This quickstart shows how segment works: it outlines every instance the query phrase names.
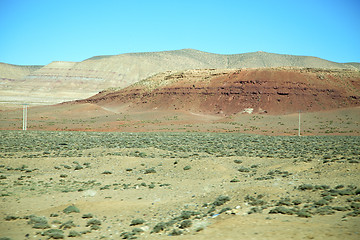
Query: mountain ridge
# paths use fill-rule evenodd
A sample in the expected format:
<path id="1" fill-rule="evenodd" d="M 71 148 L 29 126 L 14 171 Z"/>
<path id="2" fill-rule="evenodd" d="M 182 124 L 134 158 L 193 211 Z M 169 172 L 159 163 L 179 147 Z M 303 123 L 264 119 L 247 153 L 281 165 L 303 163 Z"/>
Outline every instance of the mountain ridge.
<path id="1" fill-rule="evenodd" d="M 10 81 L 3 81 L 0 87 L 0 101 L 57 103 L 67 101 L 87 98 L 105 89 L 112 88 L 123 88 L 131 85 L 141 80 L 162 72 L 170 71 L 181 71 L 193 69 L 227 69 L 250 68 L 277 67 L 303 67 L 329 69 L 350 69 L 360 71 L 360 63 L 338 63 L 315 57 L 268 53 L 262 51 L 238 54 L 222 54 L 210 53 L 192 49 L 181 49 L 172 51 L 129 53 L 114 55 L 109 55 L 95 56 L 79 62 L 54 61 L 49 64 L 39 68 L 34 69 L 26 74 L 17 74 L 18 69 L 12 70 L 15 77 Z M 5 70 L 0 69 L 0 78 L 4 78 Z"/>

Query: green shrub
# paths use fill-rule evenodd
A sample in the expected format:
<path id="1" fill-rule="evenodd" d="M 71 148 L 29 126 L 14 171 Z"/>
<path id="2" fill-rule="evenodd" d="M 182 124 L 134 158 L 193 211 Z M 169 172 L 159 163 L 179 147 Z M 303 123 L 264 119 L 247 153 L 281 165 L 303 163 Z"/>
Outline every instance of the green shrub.
<path id="1" fill-rule="evenodd" d="M 68 235 L 68 237 L 77 237 L 81 236 L 81 233 L 77 232 L 78 231 L 71 230 Z"/>
<path id="2" fill-rule="evenodd" d="M 303 185 L 299 185 L 298 188 L 300 190 L 304 190 L 302 191 L 306 190 L 310 190 L 314 189 L 314 186 L 310 184 L 301 184 Z"/>
<path id="3" fill-rule="evenodd" d="M 12 216 L 6 216 L 5 219 L 5 221 L 10 221 L 18 219 L 20 217 Z"/>
<path id="4" fill-rule="evenodd" d="M 168 235 L 173 236 L 178 236 L 184 233 L 183 232 L 182 230 L 174 229 L 170 232 L 170 234 Z"/>
<path id="5" fill-rule="evenodd" d="M 59 229 L 50 229 L 42 233 L 43 236 L 48 236 L 49 238 L 58 239 L 64 239 L 65 237 L 65 236 L 63 231 Z"/>
<path id="6" fill-rule="evenodd" d="M 77 226 L 72 222 L 74 221 L 70 220 L 66 222 L 62 224 L 61 224 L 59 228 L 61 229 L 65 229 L 63 230 L 68 229 L 72 229 L 70 228 Z"/>
<path id="7" fill-rule="evenodd" d="M 86 225 L 86 227 L 91 226 L 100 226 L 101 225 L 101 221 L 96 219 L 92 219 L 88 221 Z"/>
<path id="8" fill-rule="evenodd" d="M 181 222 L 179 228 L 183 229 L 188 228 L 192 226 L 192 221 L 190 220 L 185 220 Z"/>
<path id="9" fill-rule="evenodd" d="M 297 216 L 300 217 L 304 218 L 308 218 L 312 217 L 310 213 L 305 210 L 301 210 L 297 212 Z"/>
<path id="10" fill-rule="evenodd" d="M 165 230 L 167 226 L 164 222 L 161 222 L 156 224 L 151 232 L 152 233 L 159 233 L 161 231 Z"/>
<path id="11" fill-rule="evenodd" d="M 185 170 L 190 170 L 191 168 L 191 166 L 186 166 L 182 169 Z"/>
<path id="12" fill-rule="evenodd" d="M 93 218 L 93 214 L 89 213 L 87 214 L 83 214 L 82 218 Z"/>
<path id="13" fill-rule="evenodd" d="M 130 226 L 140 225 L 144 223 L 146 221 L 142 219 L 135 219 L 131 221 Z"/>
<path id="14" fill-rule="evenodd" d="M 156 173 L 156 170 L 153 168 L 148 168 L 150 169 L 146 169 L 144 173 L 145 174 Z"/>
<path id="15" fill-rule="evenodd" d="M 246 172 L 244 173 L 249 172 L 250 172 L 250 169 L 245 167 L 242 167 L 237 170 L 240 172 Z"/>
<path id="16" fill-rule="evenodd" d="M 269 214 L 276 214 L 280 213 L 281 214 L 292 215 L 296 212 L 292 209 L 290 209 L 282 206 L 278 206 L 280 207 L 277 207 L 273 209 L 272 208 L 269 212 Z"/>
<path id="17" fill-rule="evenodd" d="M 213 203 L 214 206 L 220 206 L 224 204 L 229 201 L 230 201 L 230 197 L 226 196 L 219 196 Z"/>
<path id="18" fill-rule="evenodd" d="M 72 205 L 70 206 L 69 206 L 62 211 L 67 214 L 75 212 L 76 213 L 80 213 L 80 211 L 76 206 Z"/>

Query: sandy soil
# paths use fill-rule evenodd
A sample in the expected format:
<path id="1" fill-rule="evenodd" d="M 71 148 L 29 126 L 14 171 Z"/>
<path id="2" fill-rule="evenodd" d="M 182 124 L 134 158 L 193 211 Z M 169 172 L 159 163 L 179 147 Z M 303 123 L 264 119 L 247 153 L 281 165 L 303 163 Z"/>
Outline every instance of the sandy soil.
<path id="1" fill-rule="evenodd" d="M 223 149 L 216 146 L 212 151 L 197 149 L 199 143 L 193 135 L 171 135 L 168 150 L 162 140 L 153 140 L 154 134 L 137 135 L 126 133 L 109 138 L 105 133 L 80 133 L 24 132 L 2 131 L 2 152 L 0 160 L 1 191 L 0 224 L 0 237 L 8 237 L 12 239 L 49 239 L 44 235 L 50 228 L 63 230 L 63 237 L 67 239 L 72 230 L 82 234 L 74 239 L 118 239 L 135 237 L 139 239 L 168 239 L 181 232 L 175 239 L 359 239 L 360 178 L 359 171 L 359 137 L 345 138 L 328 137 L 315 140 L 309 138 L 310 143 L 319 152 L 309 153 L 307 161 L 292 157 L 267 157 L 261 153 L 259 157 L 243 156 L 220 156 L 216 151 L 232 152 L 231 140 L 214 135 L 198 135 L 205 141 L 223 142 Z M 254 135 L 234 135 L 234 139 L 248 143 L 256 141 L 264 146 L 274 140 Z M 36 229 L 34 223 L 29 224 L 31 215 L 47 218 L 48 227 Z M 132 139 L 153 141 L 153 147 L 130 147 Z M 190 140 L 183 148 L 194 147 L 193 153 L 173 145 L 181 138 Z M 291 211 L 286 214 L 270 214 L 279 206 Z M 92 229 L 88 224 L 91 219 L 100 220 L 99 229 Z M 64 208 L 75 205 L 81 212 L 63 213 Z M 160 223 L 167 223 L 174 221 L 156 233 L 154 227 Z M 92 147 L 83 147 L 87 140 L 98 142 Z M 130 226 L 135 219 L 145 220 L 141 224 Z M 284 137 L 285 143 L 292 144 L 291 139 Z M 115 147 L 114 138 L 119 140 L 119 146 Z M 284 156 L 289 153 L 284 144 Z M 300 148 L 307 145 L 306 141 L 301 143 Z M 221 196 L 229 198 L 220 202 Z M 83 215 L 91 213 L 92 219 Z M 309 214 L 301 217 L 301 211 Z M 121 141 L 125 141 L 127 145 L 121 145 Z M 331 152 L 331 157 L 324 157 Z M 279 143 L 284 140 L 276 138 Z M 242 150 L 251 152 L 250 148 Z M 109 147 L 105 144 L 114 144 Z"/>

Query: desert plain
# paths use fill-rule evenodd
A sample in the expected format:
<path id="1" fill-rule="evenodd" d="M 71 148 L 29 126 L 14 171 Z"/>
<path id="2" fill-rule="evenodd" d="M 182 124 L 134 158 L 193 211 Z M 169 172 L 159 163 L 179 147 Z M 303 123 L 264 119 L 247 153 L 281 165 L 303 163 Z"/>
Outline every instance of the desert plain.
<path id="1" fill-rule="evenodd" d="M 311 57 L 300 57 L 259 52 L 245 55 L 219 56 L 192 50 L 173 52 L 94 57 L 79 63 L 56 62 L 44 67 L 0 66 L 8 70 L 1 89 L 2 99 L 0 106 L 0 239 L 253 239 L 360 239 L 360 76 L 357 64 L 338 64 Z M 23 108 L 21 104 L 25 98 L 29 102 L 27 116 L 27 130 L 23 132 Z M 120 60 L 133 67 L 122 73 Z M 182 64 L 191 63 L 190 70 L 179 69 L 178 59 Z M 119 80 L 123 81 L 120 88 L 108 88 Z M 119 73 L 112 70 L 110 64 L 116 64 Z M 18 77 L 13 74 L 17 68 L 22 69 Z M 134 64 L 140 60 L 145 62 L 137 68 Z M 260 67 L 245 64 L 268 64 Z M 160 74 L 153 68 L 161 65 Z M 306 65 L 298 67 L 293 64 L 301 62 Z M 62 98 L 73 101 L 58 102 Z M 161 59 L 168 59 L 166 65 Z"/>
<path id="2" fill-rule="evenodd" d="M 141 133 L 24 131 L 1 131 L 1 226 L 2 239 L 60 239 L 64 238 L 97 239 L 296 239 L 358 239 L 360 198 L 359 175 L 359 136 L 264 136 L 253 134 L 231 133 L 173 133 L 169 132 Z"/>

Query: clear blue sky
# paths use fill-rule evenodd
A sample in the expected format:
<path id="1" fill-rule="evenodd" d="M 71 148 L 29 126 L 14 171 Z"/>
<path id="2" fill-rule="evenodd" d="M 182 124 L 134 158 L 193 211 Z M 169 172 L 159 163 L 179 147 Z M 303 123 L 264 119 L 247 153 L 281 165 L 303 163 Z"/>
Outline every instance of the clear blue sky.
<path id="1" fill-rule="evenodd" d="M 232 54 L 259 51 L 287 54 L 314 56 L 337 62 L 360 62 L 360 0 L 285 0 L 279 1 L 237 0 L 158 0 L 85 0 L 0 0 L 0 62 L 23 65 L 44 65 L 54 61 L 80 61 L 96 55 L 111 55 L 132 52 L 141 52 L 171 50 L 186 48 L 192 48 L 213 53 Z"/>

